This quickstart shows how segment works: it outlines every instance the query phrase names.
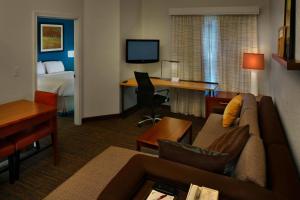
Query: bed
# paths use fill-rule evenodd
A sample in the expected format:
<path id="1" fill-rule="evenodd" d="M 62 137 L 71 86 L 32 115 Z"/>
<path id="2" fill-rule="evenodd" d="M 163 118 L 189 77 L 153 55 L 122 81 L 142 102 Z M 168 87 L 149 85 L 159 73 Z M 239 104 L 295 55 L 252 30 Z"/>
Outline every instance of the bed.
<path id="1" fill-rule="evenodd" d="M 55 93 L 58 95 L 58 106 L 57 110 L 60 115 L 68 115 L 73 113 L 74 111 L 74 71 L 63 71 L 65 70 L 61 61 L 52 62 L 54 61 L 50 62 L 38 63 L 37 72 L 38 70 L 37 83 L 37 89 L 40 91 Z"/>

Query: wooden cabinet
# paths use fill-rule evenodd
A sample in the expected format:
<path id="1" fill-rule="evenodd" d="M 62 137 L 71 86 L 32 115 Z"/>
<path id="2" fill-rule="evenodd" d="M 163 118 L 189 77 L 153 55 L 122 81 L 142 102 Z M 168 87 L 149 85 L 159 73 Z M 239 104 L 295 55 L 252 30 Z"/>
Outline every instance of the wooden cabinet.
<path id="1" fill-rule="evenodd" d="M 212 113 L 213 109 L 217 108 L 224 109 L 226 109 L 225 108 L 232 98 L 239 94 L 240 93 L 232 92 L 226 92 L 218 91 L 220 92 L 216 92 L 213 96 L 206 96 L 206 119 Z"/>

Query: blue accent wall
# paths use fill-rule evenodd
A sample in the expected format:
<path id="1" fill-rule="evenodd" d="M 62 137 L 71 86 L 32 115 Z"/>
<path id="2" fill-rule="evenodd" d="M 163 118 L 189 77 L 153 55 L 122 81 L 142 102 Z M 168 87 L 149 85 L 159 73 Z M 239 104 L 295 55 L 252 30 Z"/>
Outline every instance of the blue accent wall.
<path id="1" fill-rule="evenodd" d="M 51 18 L 45 18 L 39 17 L 38 20 L 38 29 L 37 27 L 38 33 L 38 61 L 43 61 L 41 62 L 50 61 L 62 61 L 64 64 L 66 72 L 67 71 L 74 71 L 74 58 L 68 58 L 68 51 L 73 51 L 74 49 L 74 20 L 57 19 Z M 41 49 L 40 26 L 42 24 L 56 24 L 63 25 L 64 33 L 64 49 L 63 51 L 51 52 L 41 52 L 40 49 Z"/>

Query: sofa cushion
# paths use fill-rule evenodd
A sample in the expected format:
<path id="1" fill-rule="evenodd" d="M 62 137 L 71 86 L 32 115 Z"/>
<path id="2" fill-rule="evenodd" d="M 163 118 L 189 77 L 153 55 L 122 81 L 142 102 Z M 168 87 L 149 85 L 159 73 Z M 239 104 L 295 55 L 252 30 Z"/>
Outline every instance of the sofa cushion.
<path id="1" fill-rule="evenodd" d="M 139 154 L 139 152 L 117 147 L 110 147 L 102 153 L 97 156 L 89 162 L 65 182 L 47 196 L 44 200 L 96 200 L 102 191 L 111 180 L 120 170 L 134 155 Z"/>
<path id="2" fill-rule="evenodd" d="M 282 124 L 281 123 L 279 115 L 274 105 L 271 97 L 268 97 L 264 96 L 259 103 L 259 119 L 260 127 L 264 144 L 268 145 L 273 144 L 281 144 L 288 145 L 287 141 Z"/>
<path id="3" fill-rule="evenodd" d="M 209 171 L 219 173 L 223 173 L 227 163 L 230 161 L 231 156 L 227 153 L 222 153 L 208 150 L 186 144 L 183 144 L 167 140 L 159 140 L 159 156 L 160 158 L 180 163 Z"/>
<path id="4" fill-rule="evenodd" d="M 234 127 L 232 127 L 224 128 L 222 125 L 223 116 L 218 114 L 215 114 L 211 113 L 205 124 L 201 130 L 198 134 L 193 143 L 193 146 L 201 147 L 202 148 L 206 148 L 212 144 L 215 140 L 230 130 L 234 129 Z"/>
<path id="5" fill-rule="evenodd" d="M 241 154 L 235 169 L 234 176 L 239 180 L 252 182 L 262 187 L 266 186 L 266 169 L 265 152 L 262 140 L 259 137 L 255 136 L 251 136 Z"/>
<path id="6" fill-rule="evenodd" d="M 243 101 L 243 97 L 241 95 L 237 95 L 229 102 L 225 109 L 223 116 L 223 127 L 228 127 L 232 126 L 232 125 L 237 118 L 239 117 Z"/>
<path id="7" fill-rule="evenodd" d="M 246 110 L 245 110 L 243 114 L 241 116 L 239 122 L 239 126 L 243 126 L 248 125 L 250 126 L 250 134 L 253 135 L 260 137 L 260 133 L 258 119 L 257 109 L 255 108 L 250 108 Z"/>
<path id="8" fill-rule="evenodd" d="M 246 111 L 244 110 L 251 109 L 257 109 L 257 103 L 256 98 L 253 94 L 247 93 L 246 94 L 242 94 L 243 98 L 243 104 L 241 110 L 241 115 L 244 115 L 242 114 Z"/>

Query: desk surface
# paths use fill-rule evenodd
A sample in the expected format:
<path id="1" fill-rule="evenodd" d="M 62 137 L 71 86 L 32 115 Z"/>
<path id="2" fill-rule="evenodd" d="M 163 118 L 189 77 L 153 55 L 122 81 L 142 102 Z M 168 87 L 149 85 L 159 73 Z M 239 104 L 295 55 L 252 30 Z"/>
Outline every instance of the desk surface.
<path id="1" fill-rule="evenodd" d="M 169 80 L 160 79 L 156 78 L 151 78 L 151 82 L 152 82 L 154 86 L 164 87 L 175 88 L 192 90 L 203 91 L 214 91 L 218 86 L 218 84 L 214 83 L 196 82 L 191 81 L 187 81 L 173 82 Z M 130 79 L 126 82 L 127 83 L 123 82 L 120 84 L 121 86 L 130 87 L 136 87 L 137 85 L 137 83 L 135 79 Z"/>
<path id="2" fill-rule="evenodd" d="M 0 105 L 0 128 L 1 128 L 20 122 L 24 120 L 30 119 L 40 115 L 52 112 L 56 112 L 56 108 L 51 106 L 40 104 L 25 100 L 19 100 L 21 101 L 17 101 L 5 104 Z"/>

